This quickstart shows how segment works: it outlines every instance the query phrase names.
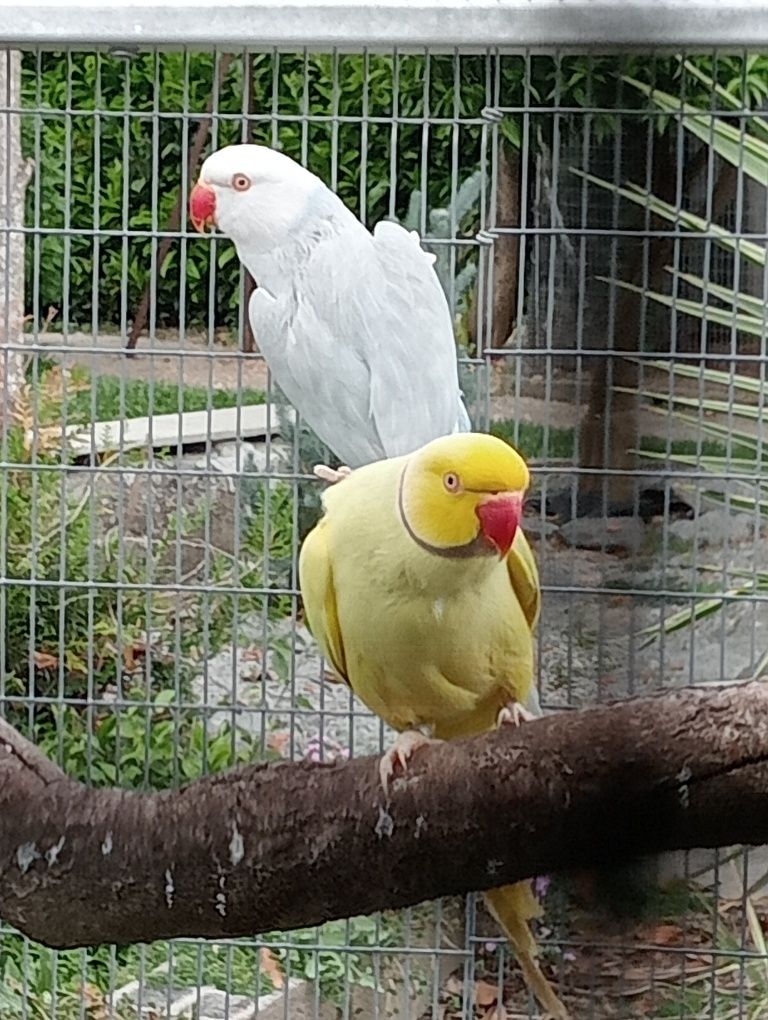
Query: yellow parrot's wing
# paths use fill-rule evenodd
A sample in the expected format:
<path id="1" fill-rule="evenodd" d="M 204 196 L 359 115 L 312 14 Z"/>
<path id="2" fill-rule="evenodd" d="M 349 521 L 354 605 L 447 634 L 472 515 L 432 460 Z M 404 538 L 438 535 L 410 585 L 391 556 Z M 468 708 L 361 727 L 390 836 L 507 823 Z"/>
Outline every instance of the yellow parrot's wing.
<path id="1" fill-rule="evenodd" d="M 507 557 L 507 563 L 511 584 L 531 630 L 533 630 L 538 620 L 540 609 L 541 597 L 538 568 L 532 551 L 522 530 L 518 529 L 513 543 Z"/>
<path id="2" fill-rule="evenodd" d="M 299 563 L 300 584 L 308 626 L 323 654 L 341 680 L 349 684 L 346 667 L 346 661 L 339 623 L 331 563 L 327 542 L 327 520 L 321 520 L 305 539 L 300 552 Z"/>

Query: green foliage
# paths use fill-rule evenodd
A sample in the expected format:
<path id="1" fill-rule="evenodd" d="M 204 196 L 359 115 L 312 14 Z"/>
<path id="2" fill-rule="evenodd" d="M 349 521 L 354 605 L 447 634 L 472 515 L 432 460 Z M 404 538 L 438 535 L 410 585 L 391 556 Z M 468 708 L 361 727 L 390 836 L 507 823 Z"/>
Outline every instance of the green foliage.
<path id="1" fill-rule="evenodd" d="M 66 418 L 68 423 L 74 423 L 137 417 L 224 408 L 265 403 L 266 397 L 263 391 L 248 389 L 240 391 L 213 389 L 179 385 L 162 381 L 149 382 L 138 379 L 123 379 L 112 376 L 98 376 L 88 387 L 74 393 L 67 399 Z"/>
<path id="2" fill-rule="evenodd" d="M 290 946 L 285 946 L 286 936 L 276 932 L 265 937 L 267 943 L 274 946 L 275 956 L 280 959 L 286 971 L 318 982 L 323 999 L 342 1006 L 345 994 L 352 984 L 369 988 L 378 988 L 377 973 L 381 971 L 382 950 L 391 949 L 393 953 L 406 944 L 403 920 L 399 914 L 389 913 L 376 917 L 360 917 L 328 923 L 319 928 L 302 929 L 290 933 Z"/>
<path id="3" fill-rule="evenodd" d="M 575 433 L 573 429 L 553 427 L 547 428 L 541 425 L 522 422 L 518 423 L 511 419 L 492 422 L 490 428 L 491 433 L 516 447 L 527 460 L 550 459 L 571 459 L 575 454 Z"/>
<path id="4" fill-rule="evenodd" d="M 473 56 L 270 54 L 233 57 L 219 87 L 216 82 L 222 57 L 211 53 L 143 52 L 131 59 L 92 53 L 31 52 L 24 55 L 22 101 L 30 113 L 23 120 L 24 149 L 36 160 L 37 172 L 28 192 L 27 223 L 43 230 L 28 241 L 27 307 L 38 319 L 54 304 L 69 327 L 125 328 L 148 282 L 155 288 L 154 321 L 157 326 L 176 326 L 182 310 L 187 324 L 215 323 L 237 329 L 242 278 L 233 247 L 226 241 L 186 236 L 186 209 L 181 230 L 160 265 L 151 231 L 165 230 L 179 194 L 189 190 L 188 154 L 194 134 L 215 90 L 218 113 L 207 151 L 244 138 L 245 81 L 249 82 L 252 104 L 249 126 L 251 141 L 278 146 L 325 179 L 357 215 L 371 225 L 386 216 L 406 217 L 410 210 L 423 230 L 432 210 L 448 207 L 457 187 L 483 166 L 484 108 L 490 104 L 512 109 L 500 126 L 501 135 L 516 149 L 522 144 L 523 108 L 530 110 L 530 140 L 535 146 L 539 131 L 551 140 L 553 105 L 570 110 L 556 120 L 562 134 L 585 118 L 578 110 L 595 107 L 588 120 L 594 138 L 611 136 L 617 125 L 611 107 L 644 109 L 648 101 L 621 76 L 692 97 L 706 97 L 709 87 L 698 73 L 713 73 L 718 88 L 757 104 L 768 88 L 765 57 L 700 59 L 684 67 L 676 58 L 507 56 L 496 59 Z M 654 116 L 654 125 L 665 131 L 673 122 L 670 116 Z"/>
<path id="5" fill-rule="evenodd" d="M 768 517 L 768 486 L 765 482 L 768 460 L 759 427 L 766 395 L 765 381 L 740 372 L 715 370 L 695 364 L 659 361 L 648 366 L 665 372 L 669 384 L 661 389 L 646 387 L 638 391 L 655 413 L 696 429 L 701 437 L 695 451 L 686 453 L 673 449 L 640 451 L 647 457 L 668 460 L 687 468 L 702 469 L 720 482 L 736 472 L 748 479 L 732 485 L 726 497 L 719 485 L 705 494 L 733 510 Z M 763 105 L 768 92 L 768 59 L 755 57 L 737 61 L 681 61 L 678 69 L 710 97 L 710 103 L 688 101 L 628 77 L 627 84 L 657 108 L 675 117 L 684 131 L 711 150 L 711 154 L 763 187 L 768 186 L 768 119 L 762 111 L 732 118 L 712 116 L 713 101 L 726 113 Z M 765 311 L 762 299 L 746 291 L 725 287 L 713 280 L 668 265 L 670 292 L 643 288 L 628 280 L 600 277 L 608 284 L 643 296 L 675 313 L 731 329 L 737 339 L 765 336 Z M 674 206 L 631 181 L 623 187 L 573 169 L 590 182 L 652 212 L 694 234 L 704 232 L 713 236 L 713 243 L 733 257 L 739 269 L 751 264 L 766 269 L 765 246 L 744 240 L 737 234 L 694 213 L 689 208 Z M 642 632 L 651 642 L 662 633 L 675 632 L 722 610 L 726 601 L 716 594 L 673 612 Z M 768 589 L 766 573 L 731 570 L 729 598 L 752 597 Z M 707 389 L 706 397 L 676 392 L 676 380 L 697 381 Z M 697 562 L 697 570 L 710 574 L 720 568 Z M 697 587 L 702 595 L 708 589 L 705 581 Z"/>
<path id="6" fill-rule="evenodd" d="M 50 369 L 36 387 L 28 387 L 19 404 L 23 421 L 8 429 L 7 466 L 0 477 L 3 538 L 8 582 L 0 591 L 5 625 L 0 689 L 8 718 L 21 725 L 29 712 L 29 699 L 81 699 L 152 676 L 153 690 L 184 687 L 201 658 L 238 639 L 236 622 L 258 613 L 276 619 L 290 611 L 290 597 L 270 594 L 270 587 L 285 586 L 290 564 L 294 525 L 293 490 L 288 484 L 245 476 L 240 487 L 241 507 L 238 556 L 212 547 L 207 555 L 204 583 L 179 592 L 171 587 L 179 582 L 175 551 L 180 543 L 197 541 L 214 509 L 214 496 L 200 498 L 163 521 L 157 516 L 149 542 L 130 541 L 103 508 L 103 500 L 126 498 L 105 483 L 103 499 L 93 499 L 89 487 L 64 471 L 58 446 L 63 393 L 61 372 Z M 113 454 L 103 464 L 104 471 L 137 466 L 135 455 L 123 463 Z M 38 704 L 36 717 L 52 725 L 52 709 Z M 72 395 L 89 406 L 91 397 L 87 388 Z M 106 411 L 114 393 L 108 386 L 101 395 Z M 265 570 L 267 557 L 273 569 L 268 577 Z M 156 457 L 155 466 L 162 470 L 163 457 Z M 27 430 L 34 423 L 34 441 Z M 237 393 L 225 396 L 236 403 Z"/>
<path id="7" fill-rule="evenodd" d="M 211 773 L 261 757 L 261 748 L 246 732 L 235 731 L 227 723 L 211 731 L 199 710 L 177 708 L 182 692 L 173 688 L 164 689 L 149 698 L 141 685 L 135 684 L 126 692 L 128 705 L 101 705 L 86 712 L 70 706 L 54 706 L 51 724 L 44 718 L 35 728 L 36 744 L 47 754 L 58 761 L 68 774 L 96 786 L 118 786 L 133 789 L 167 789 Z"/>
<path id="8" fill-rule="evenodd" d="M 14 931 L 0 929 L 0 1016 L 47 1020 L 54 1015 L 62 1020 L 105 1016 L 111 992 L 143 974 L 143 992 L 207 986 L 246 996 L 266 995 L 274 986 L 260 959 L 265 945 L 289 975 L 318 982 L 321 999 L 341 1005 L 350 983 L 369 988 L 376 987 L 376 975 L 381 965 L 381 948 L 396 952 L 404 943 L 403 923 L 395 914 L 376 919 L 362 917 L 290 933 L 271 933 L 261 941 L 248 940 L 198 944 L 186 941 L 122 947 L 100 946 L 85 950 L 55 951 L 29 942 Z M 117 1008 L 114 1019 L 135 1017 L 135 1007 L 126 1002 Z"/>
<path id="9" fill-rule="evenodd" d="M 24 145 L 39 167 L 28 193 L 27 222 L 51 230 L 98 231 L 98 246 L 90 235 L 42 235 L 28 244 L 28 306 L 38 316 L 52 304 L 60 308 L 68 325 L 120 324 L 131 315 L 146 284 L 152 280 L 157 290 L 156 321 L 159 326 L 178 323 L 182 293 L 187 323 L 208 321 L 210 273 L 217 271 L 212 311 L 215 322 L 237 327 L 240 277 L 234 250 L 228 242 L 177 238 L 162 265 L 156 265 L 157 242 L 144 233 L 166 227 L 186 174 L 187 147 L 197 125 L 194 115 L 204 113 L 218 72 L 214 54 L 143 53 L 130 60 L 87 53 L 29 53 L 23 60 L 23 104 L 34 112 L 24 119 Z M 460 76 L 452 57 L 435 57 L 428 66 L 423 56 L 345 56 L 253 55 L 248 73 L 258 108 L 251 126 L 251 141 L 276 145 L 330 182 L 355 212 L 372 222 L 406 207 L 415 187 L 425 188 L 430 204 L 447 205 L 455 172 L 462 179 L 480 163 L 481 124 L 465 124 L 459 130 L 459 148 L 454 159 L 454 131 L 449 123 L 431 126 L 427 180 L 422 180 L 422 118 L 427 111 L 432 118 L 477 117 L 485 101 L 485 63 L 480 57 L 462 59 Z M 217 95 L 219 113 L 211 145 L 215 148 L 242 140 L 243 58 L 234 59 Z M 402 117 L 394 147 L 390 117 Z M 268 123 L 273 109 L 281 116 L 278 125 Z M 332 124 L 331 111 L 346 119 Z M 398 169 L 395 181 L 390 174 L 393 161 Z"/>

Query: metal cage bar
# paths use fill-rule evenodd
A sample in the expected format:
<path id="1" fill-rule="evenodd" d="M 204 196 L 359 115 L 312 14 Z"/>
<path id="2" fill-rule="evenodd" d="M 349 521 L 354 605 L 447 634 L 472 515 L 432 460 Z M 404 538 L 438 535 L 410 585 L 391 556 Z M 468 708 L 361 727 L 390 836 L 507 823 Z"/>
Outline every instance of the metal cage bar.
<path id="1" fill-rule="evenodd" d="M 154 788 L 252 758 L 326 758 L 377 751 L 392 735 L 349 691 L 323 682 L 325 668 L 301 618 L 296 564 L 301 538 L 319 509 L 311 464 L 326 453 L 288 407 L 258 354 L 245 351 L 244 275 L 229 241 L 188 230 L 185 211 L 201 124 L 211 132 L 204 151 L 238 139 L 274 145 L 319 174 L 369 226 L 388 215 L 419 231 L 436 264 L 456 322 L 462 377 L 476 426 L 507 437 L 529 456 L 537 488 L 527 518 L 542 574 L 543 613 L 537 636 L 538 690 L 543 707 L 564 710 L 673 683 L 766 674 L 768 571 L 763 418 L 768 351 L 765 187 L 749 178 L 748 130 L 767 108 L 768 3 L 394 2 L 382 3 L 65 5 L 34 8 L 0 2 L 0 43 L 22 49 L 22 89 L 0 89 L 0 152 L 19 124 L 24 152 L 37 166 L 20 216 L 0 207 L 0 254 L 23 240 L 26 256 L 25 397 L 0 443 L 0 622 L 7 646 L 0 676 L 0 709 L 71 771 L 90 782 Z M 399 1009 L 400 1020 L 475 1020 L 497 1006 L 532 1015 L 513 961 L 472 897 L 304 932 L 280 932 L 224 945 L 183 940 L 160 946 L 49 955 L 0 927 L 0 1016 L 82 1018 L 93 1008 L 135 1016 L 140 1005 L 169 1018 L 185 995 L 198 1016 L 267 1017 L 377 1017 Z M 557 888 L 546 896 L 545 964 L 573 998 L 575 1016 L 607 1019 L 610 1001 L 628 1016 L 638 1000 L 648 1016 L 753 1017 L 766 1010 L 765 954 L 754 926 L 768 865 L 763 854 L 735 852 L 668 862 L 686 895 L 664 892 L 665 921 L 618 937 L 586 929 Z M 630 357 L 647 396 L 631 437 L 643 456 L 623 465 L 613 454 L 626 411 L 620 367 Z M 691 140 L 684 116 L 652 102 L 665 89 L 705 110 L 708 136 Z M 584 422 L 603 368 L 606 392 L 592 461 Z M 722 124 L 736 131 L 738 157 L 726 176 L 715 142 Z M 146 328 L 134 352 L 125 344 L 142 295 L 147 294 Z M 266 1001 L 276 957 L 290 985 L 282 999 Z M 649 196 L 666 185 L 671 217 L 659 217 Z M 607 515 L 609 494 L 626 482 L 622 512 Z M 641 290 L 635 316 L 622 301 L 624 283 Z M 700 205 L 700 229 L 684 225 L 690 203 Z M 698 292 L 715 317 L 692 315 Z M 75 453 L 61 457 L 62 438 L 72 430 Z M 598 511 L 576 513 L 587 490 Z M 506 314 L 497 301 L 503 287 L 514 295 Z M 678 373 L 659 370 L 659 357 L 673 359 Z M 651 91 L 640 102 L 632 75 Z M 633 207 L 628 182 L 645 193 Z"/>

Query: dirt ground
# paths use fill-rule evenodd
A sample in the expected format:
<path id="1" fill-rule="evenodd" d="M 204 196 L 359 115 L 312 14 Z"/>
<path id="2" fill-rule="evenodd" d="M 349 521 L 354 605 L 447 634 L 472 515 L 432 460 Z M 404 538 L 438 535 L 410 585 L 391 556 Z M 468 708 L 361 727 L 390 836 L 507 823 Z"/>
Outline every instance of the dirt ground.
<path id="1" fill-rule="evenodd" d="M 238 388 L 267 389 L 268 371 L 260 354 L 249 355 L 235 350 L 231 345 L 215 339 L 210 343 L 203 337 L 194 334 L 180 341 L 177 335 L 155 338 L 151 343 L 145 338 L 141 339 L 135 353 L 126 355 L 122 336 L 101 333 L 96 339 L 90 334 L 72 333 L 66 338 L 54 332 L 40 335 L 40 343 L 52 348 L 51 355 L 68 367 L 79 366 L 86 367 L 95 375 L 113 376 L 148 381 L 161 381 L 188 386 L 234 390 Z"/>
<path id="2" fill-rule="evenodd" d="M 39 343 L 51 347 L 51 356 L 70 367 L 77 365 L 87 367 L 92 374 L 133 379 L 161 381 L 188 386 L 233 390 L 243 388 L 267 390 L 270 373 L 261 355 L 241 353 L 219 335 L 211 339 L 198 333 L 189 333 L 182 340 L 176 333 L 166 332 L 152 339 L 141 338 L 134 353 L 126 356 L 122 336 L 111 334 L 94 335 L 74 332 L 65 337 L 58 333 L 40 334 Z M 510 391 L 512 372 L 507 368 L 508 358 L 494 365 L 490 408 L 491 420 L 517 419 L 520 423 L 547 424 L 553 428 L 574 428 L 580 424 L 586 406 L 558 398 L 564 387 L 559 385 L 548 397 L 543 376 L 533 376 L 526 380 L 520 396 Z M 666 439 L 669 426 L 663 417 L 647 410 L 640 415 L 641 435 Z M 675 438 L 695 438 L 696 430 L 677 425 Z M 676 392 L 696 392 L 695 384 L 676 381 Z"/>

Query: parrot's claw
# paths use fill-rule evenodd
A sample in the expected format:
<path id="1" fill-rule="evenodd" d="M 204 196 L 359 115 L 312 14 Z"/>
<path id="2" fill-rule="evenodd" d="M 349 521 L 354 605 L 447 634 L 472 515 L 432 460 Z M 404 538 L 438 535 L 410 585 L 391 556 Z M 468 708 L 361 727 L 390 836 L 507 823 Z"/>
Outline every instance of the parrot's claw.
<path id="1" fill-rule="evenodd" d="M 517 701 L 511 701 L 508 705 L 502 708 L 499 712 L 497 718 L 497 728 L 507 724 L 519 726 L 524 722 L 530 722 L 535 720 L 536 716 L 529 711 Z"/>
<path id="2" fill-rule="evenodd" d="M 318 465 L 312 470 L 316 477 L 331 484 L 335 484 L 347 477 L 352 473 L 352 469 L 343 465 L 334 470 L 326 465 Z"/>
<path id="3" fill-rule="evenodd" d="M 395 766 L 398 762 L 403 771 L 407 770 L 408 761 L 416 750 L 424 746 L 441 742 L 432 738 L 418 730 L 413 729 L 404 731 L 398 735 L 394 745 L 383 754 L 379 766 L 379 775 L 384 794 L 388 794 L 389 784 L 395 771 Z"/>

